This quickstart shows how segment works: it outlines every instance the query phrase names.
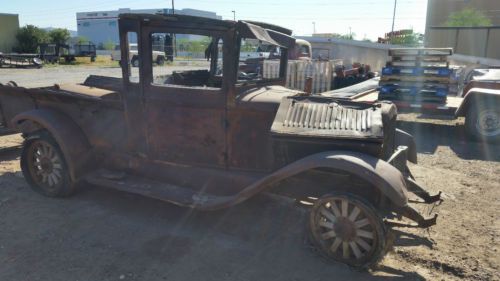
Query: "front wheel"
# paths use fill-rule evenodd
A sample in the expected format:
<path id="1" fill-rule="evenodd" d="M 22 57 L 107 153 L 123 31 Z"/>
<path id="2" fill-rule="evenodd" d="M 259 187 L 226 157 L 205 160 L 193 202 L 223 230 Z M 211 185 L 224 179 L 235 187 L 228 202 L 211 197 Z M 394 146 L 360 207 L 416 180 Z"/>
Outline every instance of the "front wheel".
<path id="1" fill-rule="evenodd" d="M 469 135 L 478 140 L 482 141 L 491 142 L 495 142 L 500 141 L 500 108 L 496 107 L 497 103 L 493 102 L 488 104 L 484 103 L 475 103 L 470 106 L 467 112 L 466 121 L 466 129 Z"/>
<path id="2" fill-rule="evenodd" d="M 71 181 L 66 163 L 62 153 L 56 142 L 48 132 L 43 131 L 27 138 L 24 143 L 21 155 L 21 168 L 24 176 L 32 189 L 43 195 L 51 197 L 65 197 L 71 195 L 75 190 L 75 184 Z"/>
<path id="3" fill-rule="evenodd" d="M 313 244 L 317 247 L 324 256 L 334 261 L 343 263 L 355 267 L 365 268 L 375 264 L 382 258 L 385 253 L 386 247 L 386 237 L 387 233 L 384 223 L 373 206 L 362 198 L 353 194 L 345 193 L 332 193 L 321 198 L 316 201 L 311 211 L 309 225 L 310 232 Z"/>

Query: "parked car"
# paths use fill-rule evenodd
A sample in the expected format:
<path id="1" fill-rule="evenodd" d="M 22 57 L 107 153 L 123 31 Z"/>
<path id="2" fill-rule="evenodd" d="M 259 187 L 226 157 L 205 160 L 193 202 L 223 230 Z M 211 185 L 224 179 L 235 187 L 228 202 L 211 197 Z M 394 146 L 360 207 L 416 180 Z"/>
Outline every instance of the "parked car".
<path id="1" fill-rule="evenodd" d="M 407 160 L 417 163 L 416 149 L 412 136 L 396 128 L 396 108 L 390 103 L 365 104 L 309 95 L 303 92 L 284 88 L 288 53 L 295 43 L 291 30 L 270 24 L 227 21 L 179 15 L 121 14 L 119 18 L 120 38 L 127 38 L 128 33 L 139 34 L 139 51 L 122 53 L 120 60 L 128 63 L 134 55 L 139 57 L 139 79 L 131 79 L 136 71 L 127 63 L 122 63 L 123 79 L 90 75 L 83 84 L 54 86 L 30 89 L 10 85 L 0 86 L 1 115 L 9 127 L 21 132 L 25 138 L 21 159 L 23 175 L 34 191 L 50 197 L 65 197 L 75 192 L 79 183 L 84 182 L 138 194 L 198 210 L 216 210 L 240 204 L 262 192 L 272 192 L 309 202 L 312 206 L 307 224 L 312 243 L 329 259 L 357 267 L 367 267 L 379 261 L 386 253 L 390 226 L 398 224 L 393 218 L 405 217 L 416 222 L 414 226 L 425 228 L 435 224 L 437 215 L 425 218 L 409 204 L 408 191 L 421 198 L 421 203 L 432 204 L 440 201 L 440 194 L 432 196 L 416 182 L 407 165 Z M 151 33 L 176 33 L 210 36 L 212 41 L 206 53 L 210 61 L 210 68 L 168 72 L 153 67 Z M 241 38 L 257 39 L 281 47 L 280 76 L 272 79 L 239 75 L 238 66 Z M 123 50 L 130 48 L 127 41 L 121 42 Z M 219 42 L 223 46 L 222 58 L 219 58 Z"/>
<path id="2" fill-rule="evenodd" d="M 139 62 L 138 47 L 137 43 L 132 43 L 130 44 L 129 45 L 129 56 L 131 63 L 132 67 L 139 67 Z M 161 51 L 154 51 L 152 52 L 153 58 L 153 62 L 154 62 L 158 65 L 164 65 L 166 59 L 165 52 Z M 111 55 L 112 60 L 119 61 L 120 61 L 121 57 L 121 55 L 120 46 L 117 46 Z"/>

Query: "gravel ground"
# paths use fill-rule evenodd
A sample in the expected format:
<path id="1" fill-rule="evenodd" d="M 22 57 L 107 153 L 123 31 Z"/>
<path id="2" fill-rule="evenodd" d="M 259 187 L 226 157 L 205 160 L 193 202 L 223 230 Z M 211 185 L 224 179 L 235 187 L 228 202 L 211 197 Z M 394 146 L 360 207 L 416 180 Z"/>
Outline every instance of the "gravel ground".
<path id="1" fill-rule="evenodd" d="M 9 148 L 21 142 L 19 135 L 0 137 L 0 280 L 209 280 L 471 280 L 499 280 L 500 260 L 499 248 L 500 226 L 500 146 L 467 141 L 464 135 L 463 120 L 428 120 L 416 114 L 402 114 L 398 125 L 416 136 L 420 164 L 410 166 L 418 181 L 426 185 L 431 192 L 443 191 L 445 200 L 438 208 L 438 224 L 429 230 L 409 229 L 397 229 L 394 248 L 373 272 L 354 271 L 343 265 L 328 263 L 316 255 L 304 241 L 304 233 L 307 210 L 290 201 L 263 195 L 231 209 L 206 213 L 195 212 L 151 199 L 87 185 L 74 197 L 67 199 L 52 199 L 43 197 L 30 190 L 21 174 L 19 166 L 19 150 Z M 91 67 L 58 67 L 39 70 L 12 70 L 0 69 L 0 84 L 12 79 L 27 87 L 82 81 L 90 73 L 120 77 L 119 68 L 100 69 Z"/>

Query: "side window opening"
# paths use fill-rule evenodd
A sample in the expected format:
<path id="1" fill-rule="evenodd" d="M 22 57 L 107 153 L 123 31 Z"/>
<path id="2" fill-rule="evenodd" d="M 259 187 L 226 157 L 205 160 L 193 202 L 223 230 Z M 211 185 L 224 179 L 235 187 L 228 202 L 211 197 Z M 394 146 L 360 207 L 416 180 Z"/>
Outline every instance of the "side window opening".
<path id="1" fill-rule="evenodd" d="M 152 85 L 159 86 L 191 87 L 222 88 L 222 48 L 223 42 L 222 38 L 193 34 L 152 33 L 150 36 L 152 66 L 152 74 L 153 78 Z"/>
<path id="2" fill-rule="evenodd" d="M 127 34 L 128 46 L 127 45 L 128 52 L 126 55 L 127 59 L 126 61 L 129 75 L 128 80 L 132 83 L 139 83 L 139 57 L 137 41 L 137 33 L 135 32 L 128 32 Z"/>
<path id="3" fill-rule="evenodd" d="M 261 81 L 278 78 L 280 74 L 280 62 L 282 51 L 281 47 L 250 38 L 242 38 L 241 41 L 239 61 L 238 72 L 237 78 L 238 82 L 253 81 Z"/>

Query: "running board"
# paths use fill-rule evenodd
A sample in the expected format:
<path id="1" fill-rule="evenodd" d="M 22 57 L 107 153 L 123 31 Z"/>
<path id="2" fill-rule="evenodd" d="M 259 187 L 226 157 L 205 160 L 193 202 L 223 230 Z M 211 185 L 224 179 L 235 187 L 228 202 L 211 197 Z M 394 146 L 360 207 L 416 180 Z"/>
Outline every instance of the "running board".
<path id="1" fill-rule="evenodd" d="M 204 194 L 191 189 L 182 187 L 137 176 L 121 173 L 121 176 L 109 176 L 111 172 L 104 170 L 99 170 L 91 173 L 85 177 L 85 181 L 91 184 L 136 194 L 151 198 L 157 199 L 180 206 L 206 210 L 213 210 L 231 206 L 237 198 L 236 196 L 217 196 L 208 194 Z"/>

